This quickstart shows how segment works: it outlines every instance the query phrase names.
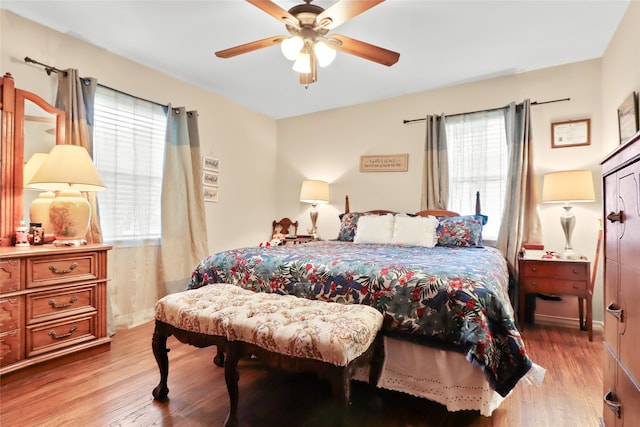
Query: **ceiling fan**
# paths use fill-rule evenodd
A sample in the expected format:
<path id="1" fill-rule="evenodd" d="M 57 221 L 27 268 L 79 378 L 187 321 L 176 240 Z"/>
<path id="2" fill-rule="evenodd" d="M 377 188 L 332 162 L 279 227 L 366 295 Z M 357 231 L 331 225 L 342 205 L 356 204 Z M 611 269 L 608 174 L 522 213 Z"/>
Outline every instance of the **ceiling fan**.
<path id="1" fill-rule="evenodd" d="M 297 5 L 287 11 L 269 0 L 246 0 L 283 23 L 291 36 L 274 36 L 215 52 L 217 57 L 228 58 L 260 49 L 279 44 L 285 57 L 295 62 L 292 68 L 300 74 L 300 84 L 308 85 L 317 81 L 317 65 L 326 66 L 334 59 L 337 50 L 388 66 L 395 64 L 399 58 L 399 53 L 341 35 L 335 34 L 328 35 L 329 31 L 334 29 L 348 20 L 383 2 L 385 0 L 339 0 L 327 9 L 311 4 L 312 0 L 304 0 L 305 3 Z"/>

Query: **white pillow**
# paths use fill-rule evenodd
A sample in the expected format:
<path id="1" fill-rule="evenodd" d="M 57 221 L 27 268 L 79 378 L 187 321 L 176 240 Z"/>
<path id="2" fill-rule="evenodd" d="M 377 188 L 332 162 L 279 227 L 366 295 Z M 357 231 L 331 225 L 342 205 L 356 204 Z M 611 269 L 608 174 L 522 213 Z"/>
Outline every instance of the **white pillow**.
<path id="1" fill-rule="evenodd" d="M 387 214 L 383 215 L 363 215 L 358 219 L 356 233 L 354 237 L 354 243 L 377 243 L 386 244 L 391 243 L 393 231 L 394 216 L 391 214 Z"/>
<path id="2" fill-rule="evenodd" d="M 424 217 L 413 217 L 397 215 L 395 218 L 392 238 L 391 243 L 403 245 L 418 246 L 422 246 L 431 248 L 435 246 L 438 241 L 437 235 L 438 219 L 432 216 Z"/>

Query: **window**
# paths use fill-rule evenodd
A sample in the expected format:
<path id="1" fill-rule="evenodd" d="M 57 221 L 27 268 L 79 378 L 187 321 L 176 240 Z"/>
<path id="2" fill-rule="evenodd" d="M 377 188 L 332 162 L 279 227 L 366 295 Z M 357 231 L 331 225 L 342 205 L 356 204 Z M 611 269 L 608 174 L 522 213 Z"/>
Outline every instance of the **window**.
<path id="1" fill-rule="evenodd" d="M 162 106 L 98 85 L 96 93 L 94 119 L 94 161 L 107 189 L 97 193 L 104 241 L 124 241 L 154 239 L 159 239 L 161 234 L 161 193 L 165 135 L 167 120 L 166 109 Z"/>
<path id="2" fill-rule="evenodd" d="M 449 170 L 449 200 L 448 209 L 462 213 L 475 212 L 475 193 L 480 190 L 482 204 L 482 213 L 488 216 L 488 221 L 483 230 L 483 239 L 497 241 L 504 204 L 507 179 L 508 163 L 504 109 L 472 113 L 445 117 Z"/>

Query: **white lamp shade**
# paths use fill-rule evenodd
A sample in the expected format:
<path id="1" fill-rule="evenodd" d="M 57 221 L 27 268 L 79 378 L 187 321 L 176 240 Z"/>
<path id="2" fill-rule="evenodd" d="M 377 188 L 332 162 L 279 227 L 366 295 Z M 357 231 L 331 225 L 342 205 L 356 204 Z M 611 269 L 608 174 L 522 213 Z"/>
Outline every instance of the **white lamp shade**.
<path id="1" fill-rule="evenodd" d="M 595 201 L 595 197 L 592 172 L 587 170 L 573 170 L 571 171 L 564 171 L 545 174 L 543 184 L 543 188 L 542 201 L 546 203 L 561 202 L 591 202 Z"/>
<path id="2" fill-rule="evenodd" d="M 309 53 L 302 52 L 298 54 L 297 59 L 293 66 L 293 70 L 303 74 L 307 74 L 311 73 L 311 59 Z"/>
<path id="3" fill-rule="evenodd" d="M 331 64 L 336 56 L 336 51 L 328 46 L 325 42 L 320 41 L 315 44 L 314 49 L 315 54 L 319 64 L 321 67 L 325 67 Z"/>
<path id="4" fill-rule="evenodd" d="M 80 146 L 64 144 L 54 146 L 50 152 L 46 159 L 30 181 L 27 187 L 56 191 L 60 190 L 93 191 L 105 190 L 105 186 L 96 169 L 86 149 Z"/>
<path id="5" fill-rule="evenodd" d="M 35 174 L 37 172 L 48 156 L 48 153 L 34 153 L 27 162 L 24 166 L 23 171 L 23 188 L 29 188 L 28 185 L 31 180 Z"/>
<path id="6" fill-rule="evenodd" d="M 315 204 L 320 203 L 329 203 L 329 187 L 328 183 L 324 181 L 314 180 L 307 180 L 303 181 L 300 193 L 300 202 Z"/>
<path id="7" fill-rule="evenodd" d="M 283 54 L 287 59 L 292 61 L 297 59 L 298 55 L 304 46 L 304 42 L 302 38 L 298 36 L 294 36 L 289 38 L 284 39 L 281 43 L 281 50 Z"/>

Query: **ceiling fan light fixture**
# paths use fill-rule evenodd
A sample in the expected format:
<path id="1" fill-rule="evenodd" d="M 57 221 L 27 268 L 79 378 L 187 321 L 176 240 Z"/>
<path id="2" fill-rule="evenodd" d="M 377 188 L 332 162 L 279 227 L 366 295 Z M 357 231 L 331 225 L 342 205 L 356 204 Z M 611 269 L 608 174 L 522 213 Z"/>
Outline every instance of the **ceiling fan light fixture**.
<path id="1" fill-rule="evenodd" d="M 294 36 L 289 38 L 284 39 L 281 43 L 281 50 L 283 54 L 287 59 L 292 61 L 297 59 L 299 54 L 303 48 L 304 44 L 303 39 L 299 36 Z"/>
<path id="2" fill-rule="evenodd" d="M 306 74 L 311 73 L 311 61 L 310 54 L 305 52 L 300 52 L 293 66 L 293 70 L 299 73 Z"/>
<path id="3" fill-rule="evenodd" d="M 314 46 L 314 52 L 318 61 L 318 64 L 322 67 L 326 67 L 332 63 L 336 56 L 336 51 L 328 46 L 325 42 L 319 41 Z"/>

